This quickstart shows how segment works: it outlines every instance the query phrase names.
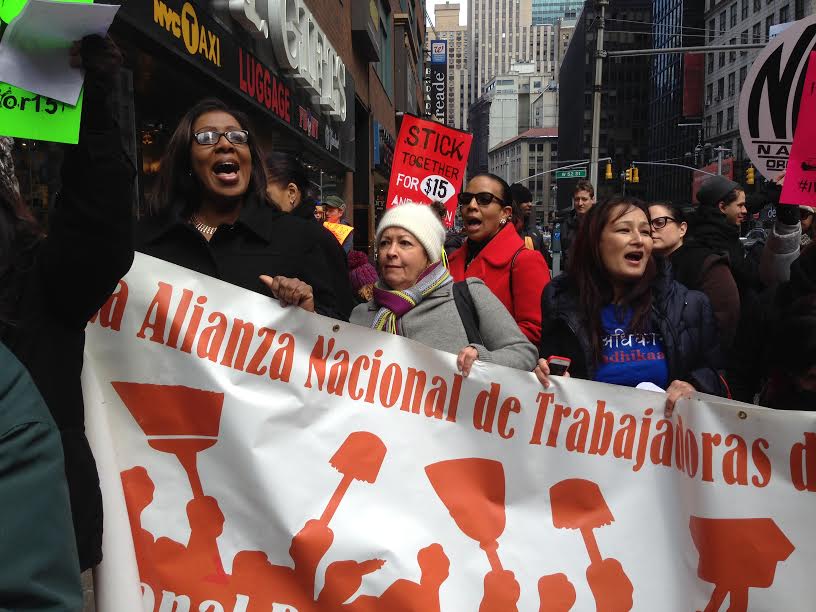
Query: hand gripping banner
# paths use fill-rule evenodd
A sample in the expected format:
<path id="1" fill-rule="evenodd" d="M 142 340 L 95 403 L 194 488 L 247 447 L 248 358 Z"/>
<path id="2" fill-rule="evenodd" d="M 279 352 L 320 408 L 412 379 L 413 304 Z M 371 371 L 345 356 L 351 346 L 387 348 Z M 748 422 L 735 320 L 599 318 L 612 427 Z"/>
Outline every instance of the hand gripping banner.
<path id="1" fill-rule="evenodd" d="M 140 254 L 132 269 L 88 327 L 84 379 L 89 433 L 99 465 L 105 503 L 104 561 L 96 573 L 97 606 L 101 612 L 435 611 L 679 611 L 812 610 L 815 598 L 816 431 L 813 414 L 767 410 L 704 396 L 681 402 L 671 419 L 663 418 L 663 395 L 567 378 L 544 390 L 532 374 L 478 362 L 466 380 L 456 372 L 454 355 L 434 351 L 408 340 L 280 306 L 273 300 Z"/>

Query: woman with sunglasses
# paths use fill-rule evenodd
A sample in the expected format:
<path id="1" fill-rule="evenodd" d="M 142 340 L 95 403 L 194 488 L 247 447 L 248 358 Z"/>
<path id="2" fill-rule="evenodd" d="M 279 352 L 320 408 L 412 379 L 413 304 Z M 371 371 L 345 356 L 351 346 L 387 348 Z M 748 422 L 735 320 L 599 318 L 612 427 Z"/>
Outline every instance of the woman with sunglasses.
<path id="1" fill-rule="evenodd" d="M 340 319 L 326 261 L 320 246 L 322 228 L 313 223 L 282 212 L 272 205 L 267 195 L 267 181 L 262 157 L 250 130 L 247 117 L 215 99 L 207 99 L 194 106 L 184 115 L 171 138 L 161 164 L 159 179 L 151 201 L 151 215 L 138 224 L 136 236 L 136 250 L 256 292 L 274 296 L 283 305 L 293 305 Z"/>
<path id="2" fill-rule="evenodd" d="M 670 203 L 656 202 L 649 205 L 655 254 L 666 258 L 671 264 L 671 268 L 674 279 L 690 289 L 703 292 L 709 299 L 719 326 L 721 345 L 726 350 L 732 346 L 739 322 L 741 309 L 739 291 L 730 269 L 728 257 L 694 241 L 685 241 L 688 225 L 684 214 L 678 206 Z"/>
<path id="3" fill-rule="evenodd" d="M 525 336 L 536 345 L 541 340 L 541 320 L 540 299 L 545 286 L 550 281 L 550 271 L 541 253 L 527 249 L 512 223 L 513 212 L 511 188 L 504 180 L 494 174 L 482 173 L 474 176 L 468 182 L 465 191 L 458 194 L 458 201 L 467 238 L 465 244 L 449 256 L 449 269 L 456 282 L 472 277 L 481 279 L 509 311 Z"/>
<path id="4" fill-rule="evenodd" d="M 708 299 L 701 293 L 691 290 L 672 280 L 665 261 L 653 258 L 653 234 L 649 210 L 643 202 L 633 198 L 616 197 L 595 206 L 588 212 L 576 239 L 567 273 L 556 277 L 545 289 L 542 302 L 543 328 L 539 354 L 543 357 L 557 355 L 571 358 L 570 373 L 573 377 L 632 387 L 646 382 L 667 390 L 667 411 L 672 411 L 677 398 L 689 396 L 694 390 L 723 396 L 726 391 L 718 370 L 722 366 L 715 322 Z M 549 364 L 542 358 L 535 372 L 545 387 L 549 385 Z"/>

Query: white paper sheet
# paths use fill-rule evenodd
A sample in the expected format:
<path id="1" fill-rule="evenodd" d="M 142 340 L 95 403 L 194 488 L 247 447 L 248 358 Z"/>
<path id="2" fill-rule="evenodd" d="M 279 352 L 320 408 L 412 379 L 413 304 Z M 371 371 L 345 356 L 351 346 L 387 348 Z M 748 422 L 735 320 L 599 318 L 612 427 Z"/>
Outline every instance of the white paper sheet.
<path id="1" fill-rule="evenodd" d="M 30 0 L 18 16 L 8 26 L 0 43 L 0 82 L 5 82 L 35 93 L 72 105 L 76 105 L 83 82 L 83 75 L 81 71 L 70 66 L 69 50 L 73 42 L 92 34 L 105 35 L 119 9 L 119 5 L 112 5 L 57 2 L 49 0 Z"/>

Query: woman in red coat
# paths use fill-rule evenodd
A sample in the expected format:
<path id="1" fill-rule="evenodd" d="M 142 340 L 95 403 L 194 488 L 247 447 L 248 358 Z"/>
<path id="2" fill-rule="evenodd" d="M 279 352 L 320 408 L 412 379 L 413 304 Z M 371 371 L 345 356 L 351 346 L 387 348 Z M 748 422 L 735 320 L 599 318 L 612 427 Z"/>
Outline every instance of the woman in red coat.
<path id="1" fill-rule="evenodd" d="M 468 182 L 466 190 L 457 196 L 467 236 L 465 244 L 450 255 L 449 260 L 450 271 L 456 282 L 473 277 L 483 280 L 510 312 L 524 334 L 532 343 L 539 343 L 541 335 L 541 298 L 545 285 L 550 281 L 550 271 L 540 252 L 526 249 L 512 222 L 512 197 L 509 185 L 501 178 L 492 174 L 485 173 L 476 175 Z"/>

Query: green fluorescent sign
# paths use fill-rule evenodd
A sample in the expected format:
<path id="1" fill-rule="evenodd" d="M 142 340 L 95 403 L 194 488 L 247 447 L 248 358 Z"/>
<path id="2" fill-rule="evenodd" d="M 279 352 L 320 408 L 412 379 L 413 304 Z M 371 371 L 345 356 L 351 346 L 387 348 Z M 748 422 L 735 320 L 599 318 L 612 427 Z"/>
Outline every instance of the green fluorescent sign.
<path id="1" fill-rule="evenodd" d="M 563 170 L 559 170 L 555 171 L 555 180 L 561 179 L 580 178 L 586 178 L 587 172 L 585 168 L 576 168 L 578 169 Z"/>
<path id="2" fill-rule="evenodd" d="M 78 140 L 82 106 L 82 95 L 74 107 L 18 88 L 4 83 L 0 83 L 0 135 L 29 139 L 76 144 Z M 27 0 L 0 0 L 0 19 L 7 24 L 21 11 Z M 59 0 L 91 3 L 93 0 Z"/>

